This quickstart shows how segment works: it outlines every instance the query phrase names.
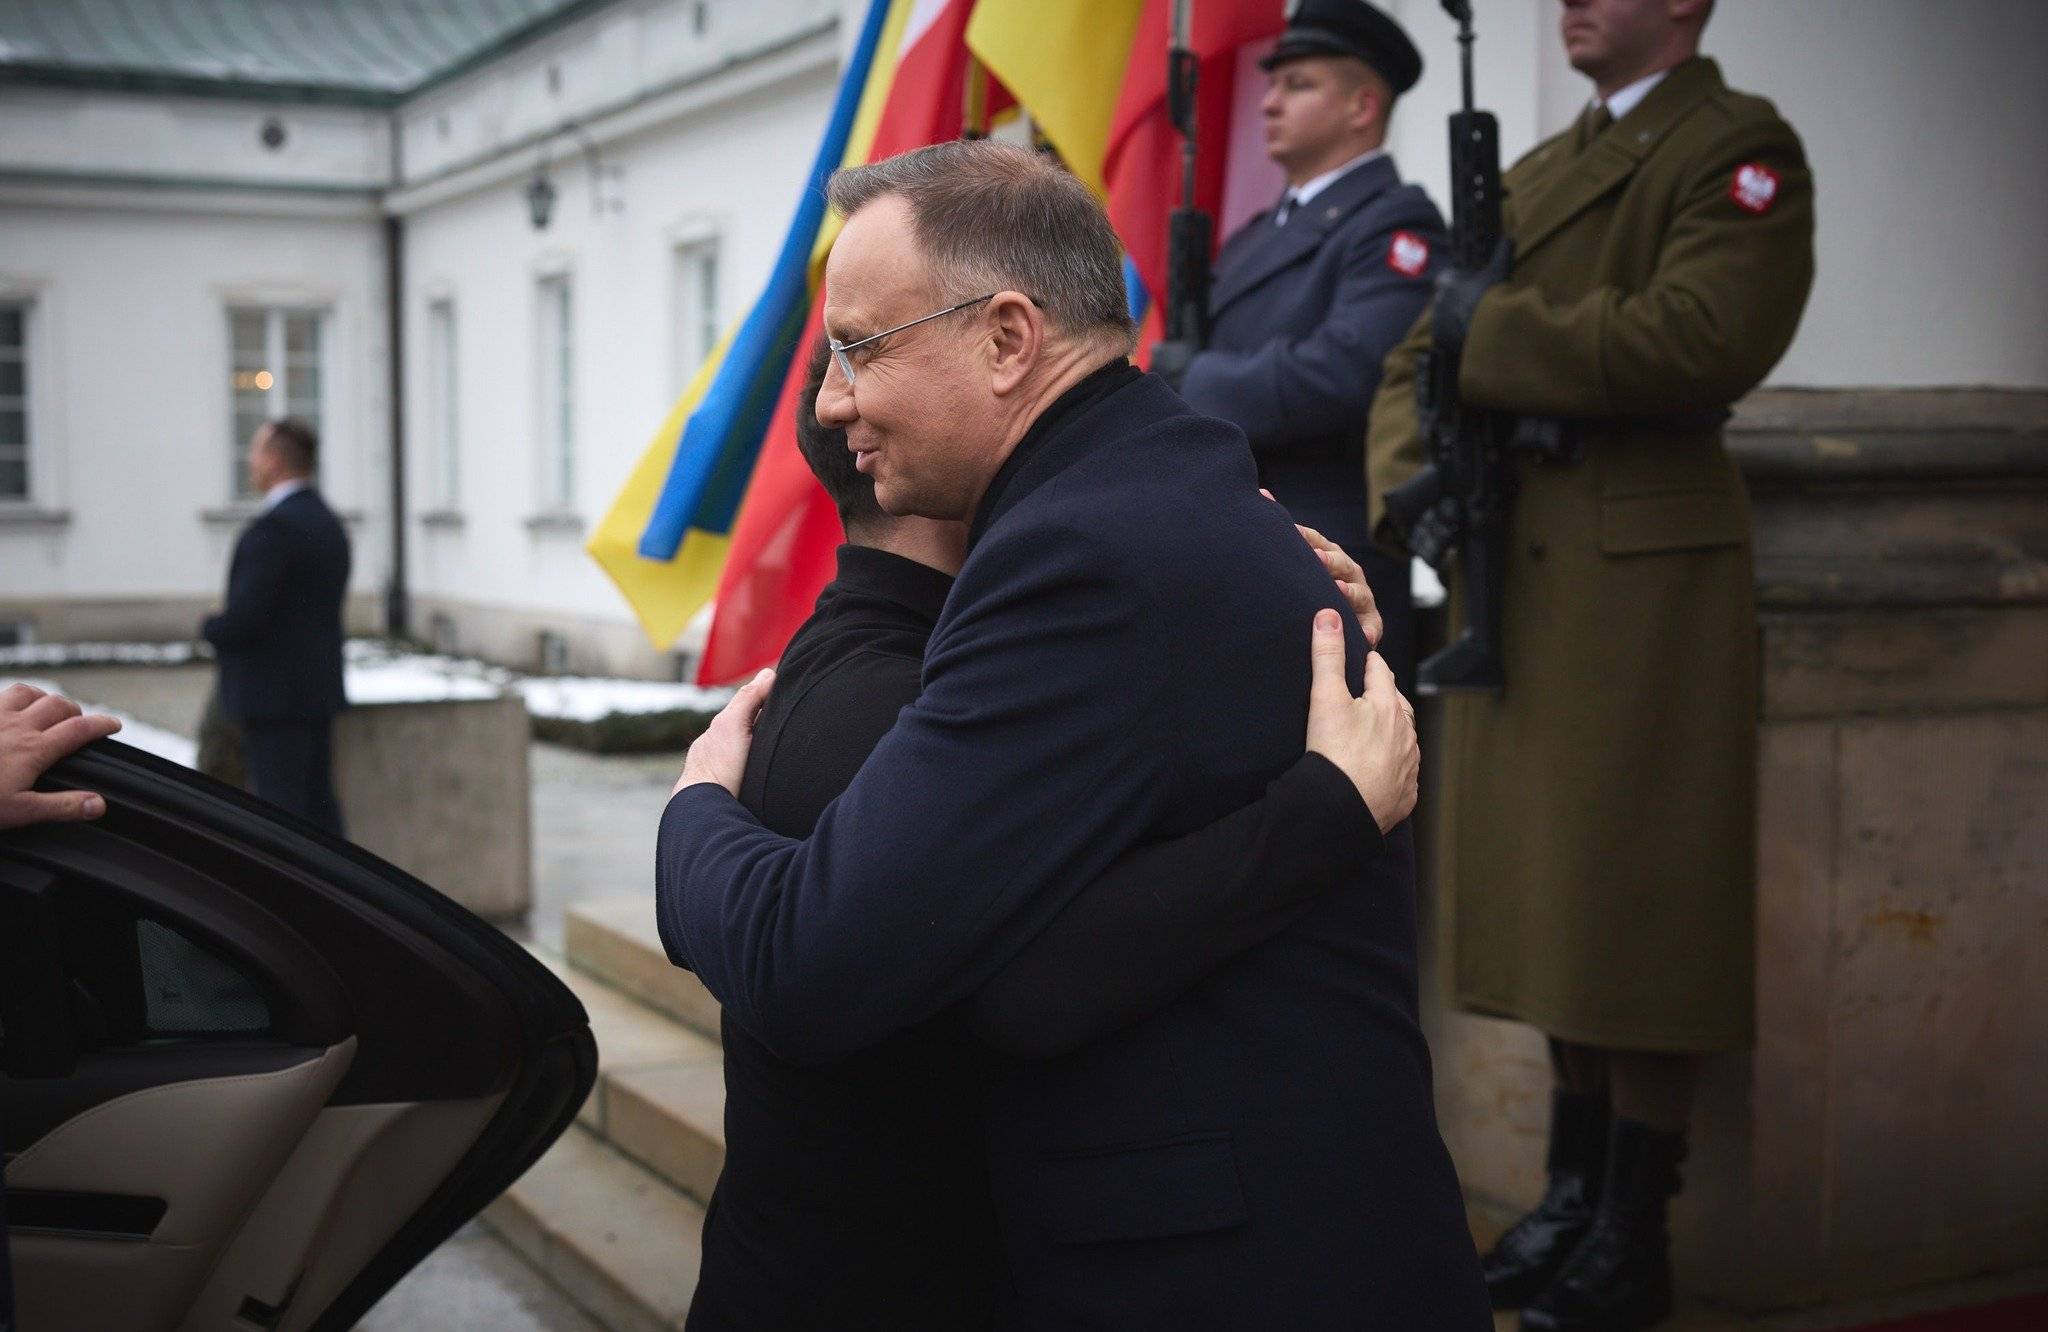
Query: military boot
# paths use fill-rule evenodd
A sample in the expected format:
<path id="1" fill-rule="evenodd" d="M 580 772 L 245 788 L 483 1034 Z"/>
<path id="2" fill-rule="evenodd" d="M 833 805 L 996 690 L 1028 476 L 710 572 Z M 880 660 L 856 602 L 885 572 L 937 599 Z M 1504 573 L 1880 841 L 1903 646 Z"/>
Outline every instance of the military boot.
<path id="1" fill-rule="evenodd" d="M 1680 1189 L 1679 1166 L 1686 1153 L 1685 1136 L 1619 1116 L 1613 1122 L 1599 1205 L 1592 1227 L 1552 1283 L 1522 1310 L 1523 1332 L 1640 1332 L 1664 1320 L 1672 1310 L 1672 1281 L 1665 1203 Z"/>
<path id="2" fill-rule="evenodd" d="M 1549 1184 L 1537 1206 L 1511 1226 L 1481 1260 L 1492 1308 L 1499 1309 L 1521 1308 L 1550 1283 L 1592 1226 L 1598 1201 L 1610 1119 L 1609 1103 L 1603 1095 L 1561 1090 L 1554 1091 L 1546 1169 Z"/>

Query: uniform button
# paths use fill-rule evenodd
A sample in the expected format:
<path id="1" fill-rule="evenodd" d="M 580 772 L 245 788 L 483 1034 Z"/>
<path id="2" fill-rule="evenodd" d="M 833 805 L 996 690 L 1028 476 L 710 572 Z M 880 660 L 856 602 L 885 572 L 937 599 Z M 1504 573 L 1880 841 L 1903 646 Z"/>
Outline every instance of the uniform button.
<path id="1" fill-rule="evenodd" d="M 1532 561 L 1540 562 L 1545 558 L 1546 550 L 1544 543 L 1538 541 L 1530 543 L 1528 549 L 1529 555 Z"/>

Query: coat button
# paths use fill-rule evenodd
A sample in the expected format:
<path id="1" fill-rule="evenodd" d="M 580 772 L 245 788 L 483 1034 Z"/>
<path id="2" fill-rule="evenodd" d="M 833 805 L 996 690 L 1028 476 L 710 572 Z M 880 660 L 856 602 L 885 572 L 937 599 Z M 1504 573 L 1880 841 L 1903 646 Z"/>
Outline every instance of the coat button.
<path id="1" fill-rule="evenodd" d="M 1531 561 L 1540 562 L 1545 558 L 1546 548 L 1543 542 L 1537 541 L 1529 543 L 1528 551 Z"/>

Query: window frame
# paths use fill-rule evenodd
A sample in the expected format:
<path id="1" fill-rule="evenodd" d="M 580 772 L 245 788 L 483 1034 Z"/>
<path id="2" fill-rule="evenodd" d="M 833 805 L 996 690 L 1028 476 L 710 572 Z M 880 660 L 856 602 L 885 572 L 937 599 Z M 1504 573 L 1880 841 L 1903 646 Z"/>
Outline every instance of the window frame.
<path id="1" fill-rule="evenodd" d="M 673 391 L 679 395 L 715 350 L 724 332 L 722 300 L 724 282 L 722 237 L 715 231 L 702 231 L 679 238 L 672 244 L 671 306 L 671 328 L 674 348 Z"/>
<path id="2" fill-rule="evenodd" d="M 46 487 L 41 483 L 40 448 L 37 420 L 42 397 L 37 384 L 38 301 L 33 294 L 0 290 L 0 308 L 18 311 L 20 322 L 20 343 L 14 350 L 20 366 L 21 392 L 17 395 L 0 394 L 0 410 L 13 410 L 19 413 L 22 424 L 22 438 L 17 446 L 0 442 L 0 451 L 18 450 L 24 480 L 19 494 L 0 491 L 0 506 L 27 508 L 35 505 Z M 0 359 L 5 359 L 5 348 L 0 346 Z"/>
<path id="3" fill-rule="evenodd" d="M 336 322 L 334 306 L 319 302 L 229 299 L 224 305 L 227 359 L 228 409 L 231 448 L 229 500 L 238 503 L 255 502 L 263 497 L 250 489 L 244 460 L 253 427 L 244 425 L 243 394 L 261 393 L 265 401 L 259 419 L 267 420 L 294 415 L 311 426 L 323 442 L 322 454 L 329 453 L 327 425 L 333 380 L 332 341 Z M 293 356 L 289 349 L 288 321 L 297 318 L 311 318 L 313 349 L 309 366 L 316 375 L 312 414 L 292 410 Z M 243 351 L 236 338 L 236 323 L 239 316 L 256 316 L 263 320 L 264 340 L 261 363 L 250 374 L 270 373 L 275 366 L 284 372 L 273 376 L 269 387 L 244 387 L 239 381 L 245 371 L 238 363 Z M 316 460 L 315 478 L 321 467 Z"/>
<path id="4" fill-rule="evenodd" d="M 573 513 L 576 504 L 575 425 L 574 284 L 572 274 L 565 269 L 539 274 L 535 286 L 535 335 L 534 339 L 539 510 L 545 514 Z"/>
<path id="5" fill-rule="evenodd" d="M 433 505 L 438 511 L 453 512 L 460 506 L 462 481 L 459 388 L 459 316 L 453 295 L 431 296 L 426 305 L 425 424 L 429 447 Z"/>

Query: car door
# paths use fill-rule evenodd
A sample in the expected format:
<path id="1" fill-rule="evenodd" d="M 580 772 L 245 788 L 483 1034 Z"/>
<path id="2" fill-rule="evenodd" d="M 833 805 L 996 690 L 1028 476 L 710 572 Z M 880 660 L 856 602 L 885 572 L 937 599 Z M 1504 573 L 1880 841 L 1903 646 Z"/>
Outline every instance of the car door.
<path id="1" fill-rule="evenodd" d="M 422 1257 L 520 1175 L 570 1123 L 595 1078 L 595 1044 L 579 1001 L 516 943 L 407 874 L 244 793 L 120 744 L 101 742 L 56 767 L 44 784 L 102 792 L 109 808 L 100 821 L 21 829 L 0 837 L 0 1114 L 18 1325 L 27 1330 L 346 1329 Z"/>

